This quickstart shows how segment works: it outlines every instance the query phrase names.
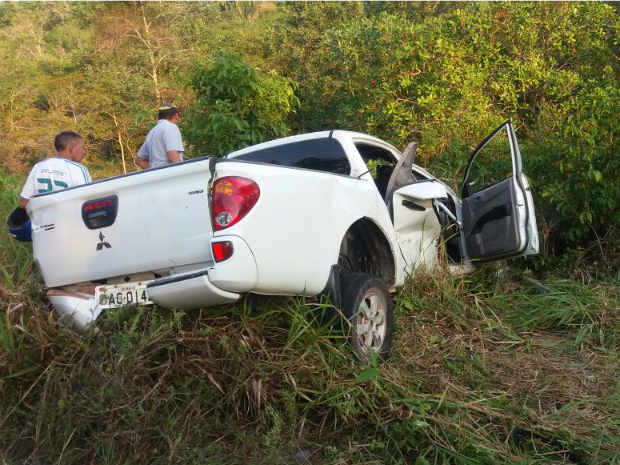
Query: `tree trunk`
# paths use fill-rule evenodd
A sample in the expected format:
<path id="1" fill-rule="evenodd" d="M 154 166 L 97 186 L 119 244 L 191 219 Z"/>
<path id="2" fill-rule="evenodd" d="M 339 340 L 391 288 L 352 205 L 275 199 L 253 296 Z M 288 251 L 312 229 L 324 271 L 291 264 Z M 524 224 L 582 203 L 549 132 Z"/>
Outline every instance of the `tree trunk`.
<path id="1" fill-rule="evenodd" d="M 117 132 L 117 139 L 120 147 L 121 153 L 121 157 L 123 169 L 123 173 L 126 174 L 127 170 L 124 151 L 124 146 L 122 138 L 122 133 L 116 117 L 115 114 L 110 114 L 110 115 L 113 119 Z"/>

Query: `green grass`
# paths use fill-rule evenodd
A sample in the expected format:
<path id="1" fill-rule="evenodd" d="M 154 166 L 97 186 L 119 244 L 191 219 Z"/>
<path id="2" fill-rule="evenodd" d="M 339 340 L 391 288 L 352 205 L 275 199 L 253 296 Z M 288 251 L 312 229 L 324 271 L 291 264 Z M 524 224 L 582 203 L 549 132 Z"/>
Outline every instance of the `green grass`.
<path id="1" fill-rule="evenodd" d="M 316 324 L 317 310 L 300 299 L 249 299 L 234 306 L 173 313 L 156 307 L 111 310 L 98 323 L 98 332 L 79 334 L 57 322 L 43 296 L 41 281 L 31 263 L 30 246 L 13 242 L 4 231 L 0 232 L 0 459 L 12 463 L 140 463 L 144 462 L 225 463 L 246 461 L 252 463 L 618 463 L 620 459 L 620 397 L 619 354 L 620 289 L 618 275 L 588 280 L 567 279 L 568 274 L 549 275 L 536 282 L 519 270 L 500 277 L 490 268 L 461 279 L 445 273 L 417 274 L 396 296 L 396 331 L 392 356 L 387 363 L 367 367 L 356 365 L 342 335 Z M 0 209 L 7 214 L 16 197 L 7 188 L 2 195 Z"/>

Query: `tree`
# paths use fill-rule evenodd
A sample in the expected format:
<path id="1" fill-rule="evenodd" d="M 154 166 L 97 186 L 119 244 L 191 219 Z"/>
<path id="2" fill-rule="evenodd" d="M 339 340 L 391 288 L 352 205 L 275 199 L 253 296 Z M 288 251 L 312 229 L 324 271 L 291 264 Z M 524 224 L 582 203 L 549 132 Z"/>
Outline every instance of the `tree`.
<path id="1" fill-rule="evenodd" d="M 197 62 L 192 69 L 190 85 L 194 95 L 194 103 L 187 113 L 183 129 L 187 140 L 201 154 L 214 154 L 220 156 L 241 148 L 286 135 L 291 131 L 287 120 L 299 103 L 294 93 L 297 84 L 273 71 L 263 72 L 244 63 L 239 55 L 218 54 L 210 66 Z"/>
<path id="2" fill-rule="evenodd" d="M 242 17 L 247 20 L 254 20 L 266 11 L 276 9 L 276 3 L 269 1 L 221 1 L 219 3 L 220 7 L 223 11 L 234 12 L 235 16 Z"/>
<path id="3" fill-rule="evenodd" d="M 300 83 L 299 98 L 301 102 L 296 126 L 300 132 L 337 128 L 348 129 L 357 129 L 358 95 L 354 95 L 347 89 L 341 73 L 351 69 L 352 63 L 330 61 L 334 58 L 327 52 L 323 37 L 330 32 L 338 30 L 343 24 L 362 20 L 365 15 L 363 2 L 288 2 L 281 5 L 282 15 L 272 27 L 272 33 L 266 37 L 265 46 L 269 59 L 279 72 Z M 363 56 L 366 51 L 359 51 Z"/>

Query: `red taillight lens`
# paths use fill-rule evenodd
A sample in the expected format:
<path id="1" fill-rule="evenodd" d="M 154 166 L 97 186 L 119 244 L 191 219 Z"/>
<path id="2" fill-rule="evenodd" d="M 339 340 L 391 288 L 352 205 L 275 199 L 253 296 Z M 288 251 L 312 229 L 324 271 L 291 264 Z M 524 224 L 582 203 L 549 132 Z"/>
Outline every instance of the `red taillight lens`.
<path id="1" fill-rule="evenodd" d="M 227 241 L 219 242 L 212 243 L 212 248 L 214 260 L 217 262 L 220 262 L 226 260 L 232 256 L 233 252 L 233 246 L 231 242 Z"/>
<path id="2" fill-rule="evenodd" d="M 212 206 L 212 210 L 214 226 L 216 230 L 221 230 L 230 227 L 239 221 L 251 210 L 258 200 L 260 195 L 260 190 L 257 184 L 253 181 L 249 179 L 240 177 L 230 176 L 218 179 L 213 185 Z"/>
<path id="3" fill-rule="evenodd" d="M 83 206 L 83 210 L 85 211 L 89 211 L 102 208 L 113 206 L 113 201 L 111 200 L 106 200 L 102 201 L 97 201 L 89 203 L 84 204 Z"/>

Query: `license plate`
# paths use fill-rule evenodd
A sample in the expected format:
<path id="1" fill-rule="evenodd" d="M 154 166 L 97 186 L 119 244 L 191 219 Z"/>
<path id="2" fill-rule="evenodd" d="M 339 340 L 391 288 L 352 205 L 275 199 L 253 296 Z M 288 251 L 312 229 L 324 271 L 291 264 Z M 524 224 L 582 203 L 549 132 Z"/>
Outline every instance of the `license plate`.
<path id="1" fill-rule="evenodd" d="M 95 292 L 95 299 L 101 309 L 122 307 L 120 306 L 138 304 L 143 305 L 154 304 L 149 299 L 146 290 L 147 282 L 132 283 L 113 285 L 104 285 L 96 287 Z"/>

